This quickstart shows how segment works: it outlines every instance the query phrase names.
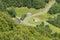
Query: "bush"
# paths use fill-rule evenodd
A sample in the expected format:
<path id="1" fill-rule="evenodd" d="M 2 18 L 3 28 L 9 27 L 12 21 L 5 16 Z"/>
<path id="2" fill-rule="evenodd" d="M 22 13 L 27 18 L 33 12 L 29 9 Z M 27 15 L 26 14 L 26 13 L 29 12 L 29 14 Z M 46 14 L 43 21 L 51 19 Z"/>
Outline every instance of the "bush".
<path id="1" fill-rule="evenodd" d="M 60 0 L 56 0 L 57 3 L 60 3 Z"/>
<path id="2" fill-rule="evenodd" d="M 55 33 L 52 34 L 52 35 L 55 40 L 60 39 L 60 33 L 55 32 Z"/>
<path id="3" fill-rule="evenodd" d="M 54 25 L 55 26 L 60 28 L 60 15 L 56 16 L 58 17 L 50 18 L 48 21 L 49 23 Z"/>
<path id="4" fill-rule="evenodd" d="M 19 27 L 18 26 L 18 25 L 15 21 L 10 18 L 10 16 L 5 13 L 4 15 L 4 13 L 0 13 L 0 33 L 1 31 L 4 32 L 14 30 L 16 30 L 13 28 Z M 15 26 L 16 26 L 17 27 L 15 27 Z"/>
<path id="5" fill-rule="evenodd" d="M 53 14 L 60 13 L 60 5 L 59 7 L 60 4 L 56 3 L 55 3 L 48 12 L 49 14 Z"/>
<path id="6" fill-rule="evenodd" d="M 14 8 L 10 8 L 12 9 L 7 10 L 9 15 L 12 17 L 16 17 L 16 13 Z"/>
<path id="7" fill-rule="evenodd" d="M 45 0 L 46 3 L 50 2 L 48 1 L 50 0 Z"/>
<path id="8" fill-rule="evenodd" d="M 22 15 L 23 16 L 19 19 L 23 20 L 24 20 L 24 19 L 26 16 L 26 14 Z"/>
<path id="9" fill-rule="evenodd" d="M 4 11 L 6 8 L 2 2 L 0 0 L 0 11 Z"/>

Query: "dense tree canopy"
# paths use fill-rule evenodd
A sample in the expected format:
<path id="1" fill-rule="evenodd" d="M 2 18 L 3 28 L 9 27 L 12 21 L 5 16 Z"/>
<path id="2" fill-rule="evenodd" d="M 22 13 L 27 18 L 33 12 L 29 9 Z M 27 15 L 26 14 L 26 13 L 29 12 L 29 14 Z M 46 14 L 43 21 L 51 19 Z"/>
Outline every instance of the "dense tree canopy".
<path id="1" fill-rule="evenodd" d="M 49 18 L 48 22 L 51 24 L 55 25 L 55 26 L 60 28 L 60 15 L 58 15 L 58 16 L 53 18 Z"/>
<path id="2" fill-rule="evenodd" d="M 39 8 L 44 8 L 45 4 L 49 2 L 49 0 L 6 0 L 8 1 L 4 0 L 0 0 L 0 9 L 3 9 L 9 7 L 13 6 L 16 7 L 23 7 L 24 6 L 30 8 L 34 8 L 38 9 Z M 2 7 L 3 8 L 1 8 L 1 7 Z"/>
<path id="3" fill-rule="evenodd" d="M 15 26 L 17 27 L 17 23 L 16 23 L 7 15 L 3 13 L 0 13 L 0 31 L 4 32 L 5 31 L 14 30 Z"/>
<path id="4" fill-rule="evenodd" d="M 51 9 L 49 11 L 50 14 L 53 14 L 60 13 L 60 5 L 59 7 L 60 4 L 56 3 L 51 7 Z"/>
<path id="5" fill-rule="evenodd" d="M 9 7 L 11 8 L 6 9 L 8 13 L 10 16 L 15 18 L 16 16 L 15 8 L 13 7 Z"/>

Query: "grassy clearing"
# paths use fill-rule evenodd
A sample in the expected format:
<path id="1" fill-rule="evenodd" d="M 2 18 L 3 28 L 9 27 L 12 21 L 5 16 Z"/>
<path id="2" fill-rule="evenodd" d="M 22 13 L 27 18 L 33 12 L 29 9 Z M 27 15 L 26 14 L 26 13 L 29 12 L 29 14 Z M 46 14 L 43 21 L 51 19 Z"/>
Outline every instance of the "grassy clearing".
<path id="1" fill-rule="evenodd" d="M 22 7 L 20 8 L 15 8 L 15 10 L 17 14 L 18 17 L 19 15 L 19 17 L 30 12 L 33 14 L 34 14 L 40 11 L 40 10 L 41 9 L 37 10 L 33 8 L 28 9 L 27 7 Z"/>
<path id="2" fill-rule="evenodd" d="M 52 33 L 56 33 L 54 32 L 60 33 L 60 28 L 57 27 L 51 24 L 48 24 L 50 28 L 52 31 Z"/>
<path id="3" fill-rule="evenodd" d="M 36 17 L 34 17 L 30 19 L 29 20 L 30 23 L 36 24 L 40 24 L 40 23 L 45 21 L 50 17 L 54 17 L 55 15 L 55 17 L 59 14 L 51 15 L 47 13 Z M 52 31 L 52 33 L 56 33 L 54 32 L 60 33 L 60 28 L 57 27 L 51 24 L 48 24 L 50 28 Z M 33 18 L 39 18 L 41 20 L 39 21 L 41 22 L 37 23 L 33 21 L 32 22 Z"/>
<path id="4" fill-rule="evenodd" d="M 46 21 L 49 17 L 53 17 L 58 15 L 57 14 L 53 15 L 51 15 L 47 13 L 44 14 L 39 16 L 36 16 L 29 19 L 29 22 L 33 24 L 39 24 L 44 21 Z M 17 14 L 18 17 L 19 15 L 19 17 L 29 12 L 31 12 L 33 14 L 38 13 L 40 10 L 41 9 L 37 10 L 33 8 L 29 9 L 27 7 L 23 7 L 21 8 L 15 8 L 15 10 Z M 60 28 L 58 28 L 50 24 L 48 24 L 50 28 L 52 31 L 52 33 L 56 33 L 54 32 L 60 33 Z M 39 21 L 38 23 L 33 21 L 33 18 L 39 18 L 40 19 L 40 23 Z"/>
<path id="5" fill-rule="evenodd" d="M 33 18 L 39 18 L 40 20 L 40 22 L 36 24 L 38 24 L 47 20 L 50 16 L 50 14 L 46 13 L 45 14 L 38 16 L 33 17 L 29 19 L 29 22 L 32 23 L 37 23 L 33 21 Z M 48 17 L 48 15 L 49 15 L 49 16 Z"/>

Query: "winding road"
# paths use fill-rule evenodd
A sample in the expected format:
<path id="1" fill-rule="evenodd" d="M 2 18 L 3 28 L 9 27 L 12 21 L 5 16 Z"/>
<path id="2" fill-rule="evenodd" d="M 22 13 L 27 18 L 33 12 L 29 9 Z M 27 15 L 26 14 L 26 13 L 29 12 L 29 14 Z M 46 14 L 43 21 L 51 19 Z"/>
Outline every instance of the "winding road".
<path id="1" fill-rule="evenodd" d="M 30 16 L 27 16 L 22 22 L 22 24 L 29 26 L 36 26 L 36 24 L 32 24 L 28 22 L 29 19 L 35 16 L 37 16 L 47 13 L 52 6 L 55 2 L 55 0 L 50 0 L 48 4 L 46 4 L 45 8 L 41 9 L 43 10 L 38 13 L 34 14 Z"/>

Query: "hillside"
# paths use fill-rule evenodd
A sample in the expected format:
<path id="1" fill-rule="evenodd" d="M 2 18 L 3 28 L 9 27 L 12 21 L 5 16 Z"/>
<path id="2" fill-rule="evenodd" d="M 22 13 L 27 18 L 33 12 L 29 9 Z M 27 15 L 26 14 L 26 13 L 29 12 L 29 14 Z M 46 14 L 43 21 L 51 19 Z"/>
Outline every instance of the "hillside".
<path id="1" fill-rule="evenodd" d="M 10 16 L 7 15 L 9 14 L 0 13 L 0 33 L 1 37 L 0 35 L 0 40 L 40 40 L 38 39 L 45 40 L 51 40 L 50 37 L 50 33 L 47 31 L 49 30 L 47 30 L 42 26 L 43 27 L 38 26 L 34 28 L 35 27 L 24 26 L 26 25 L 22 26 L 24 25 L 20 25 L 13 21 Z M 14 33 L 13 34 L 13 32 L 14 32 Z M 43 34 L 42 35 L 42 33 L 43 33 Z"/>
<path id="2" fill-rule="evenodd" d="M 25 0 L 0 0 L 0 40 L 60 40 L 60 0 L 27 0 L 29 1 Z"/>

